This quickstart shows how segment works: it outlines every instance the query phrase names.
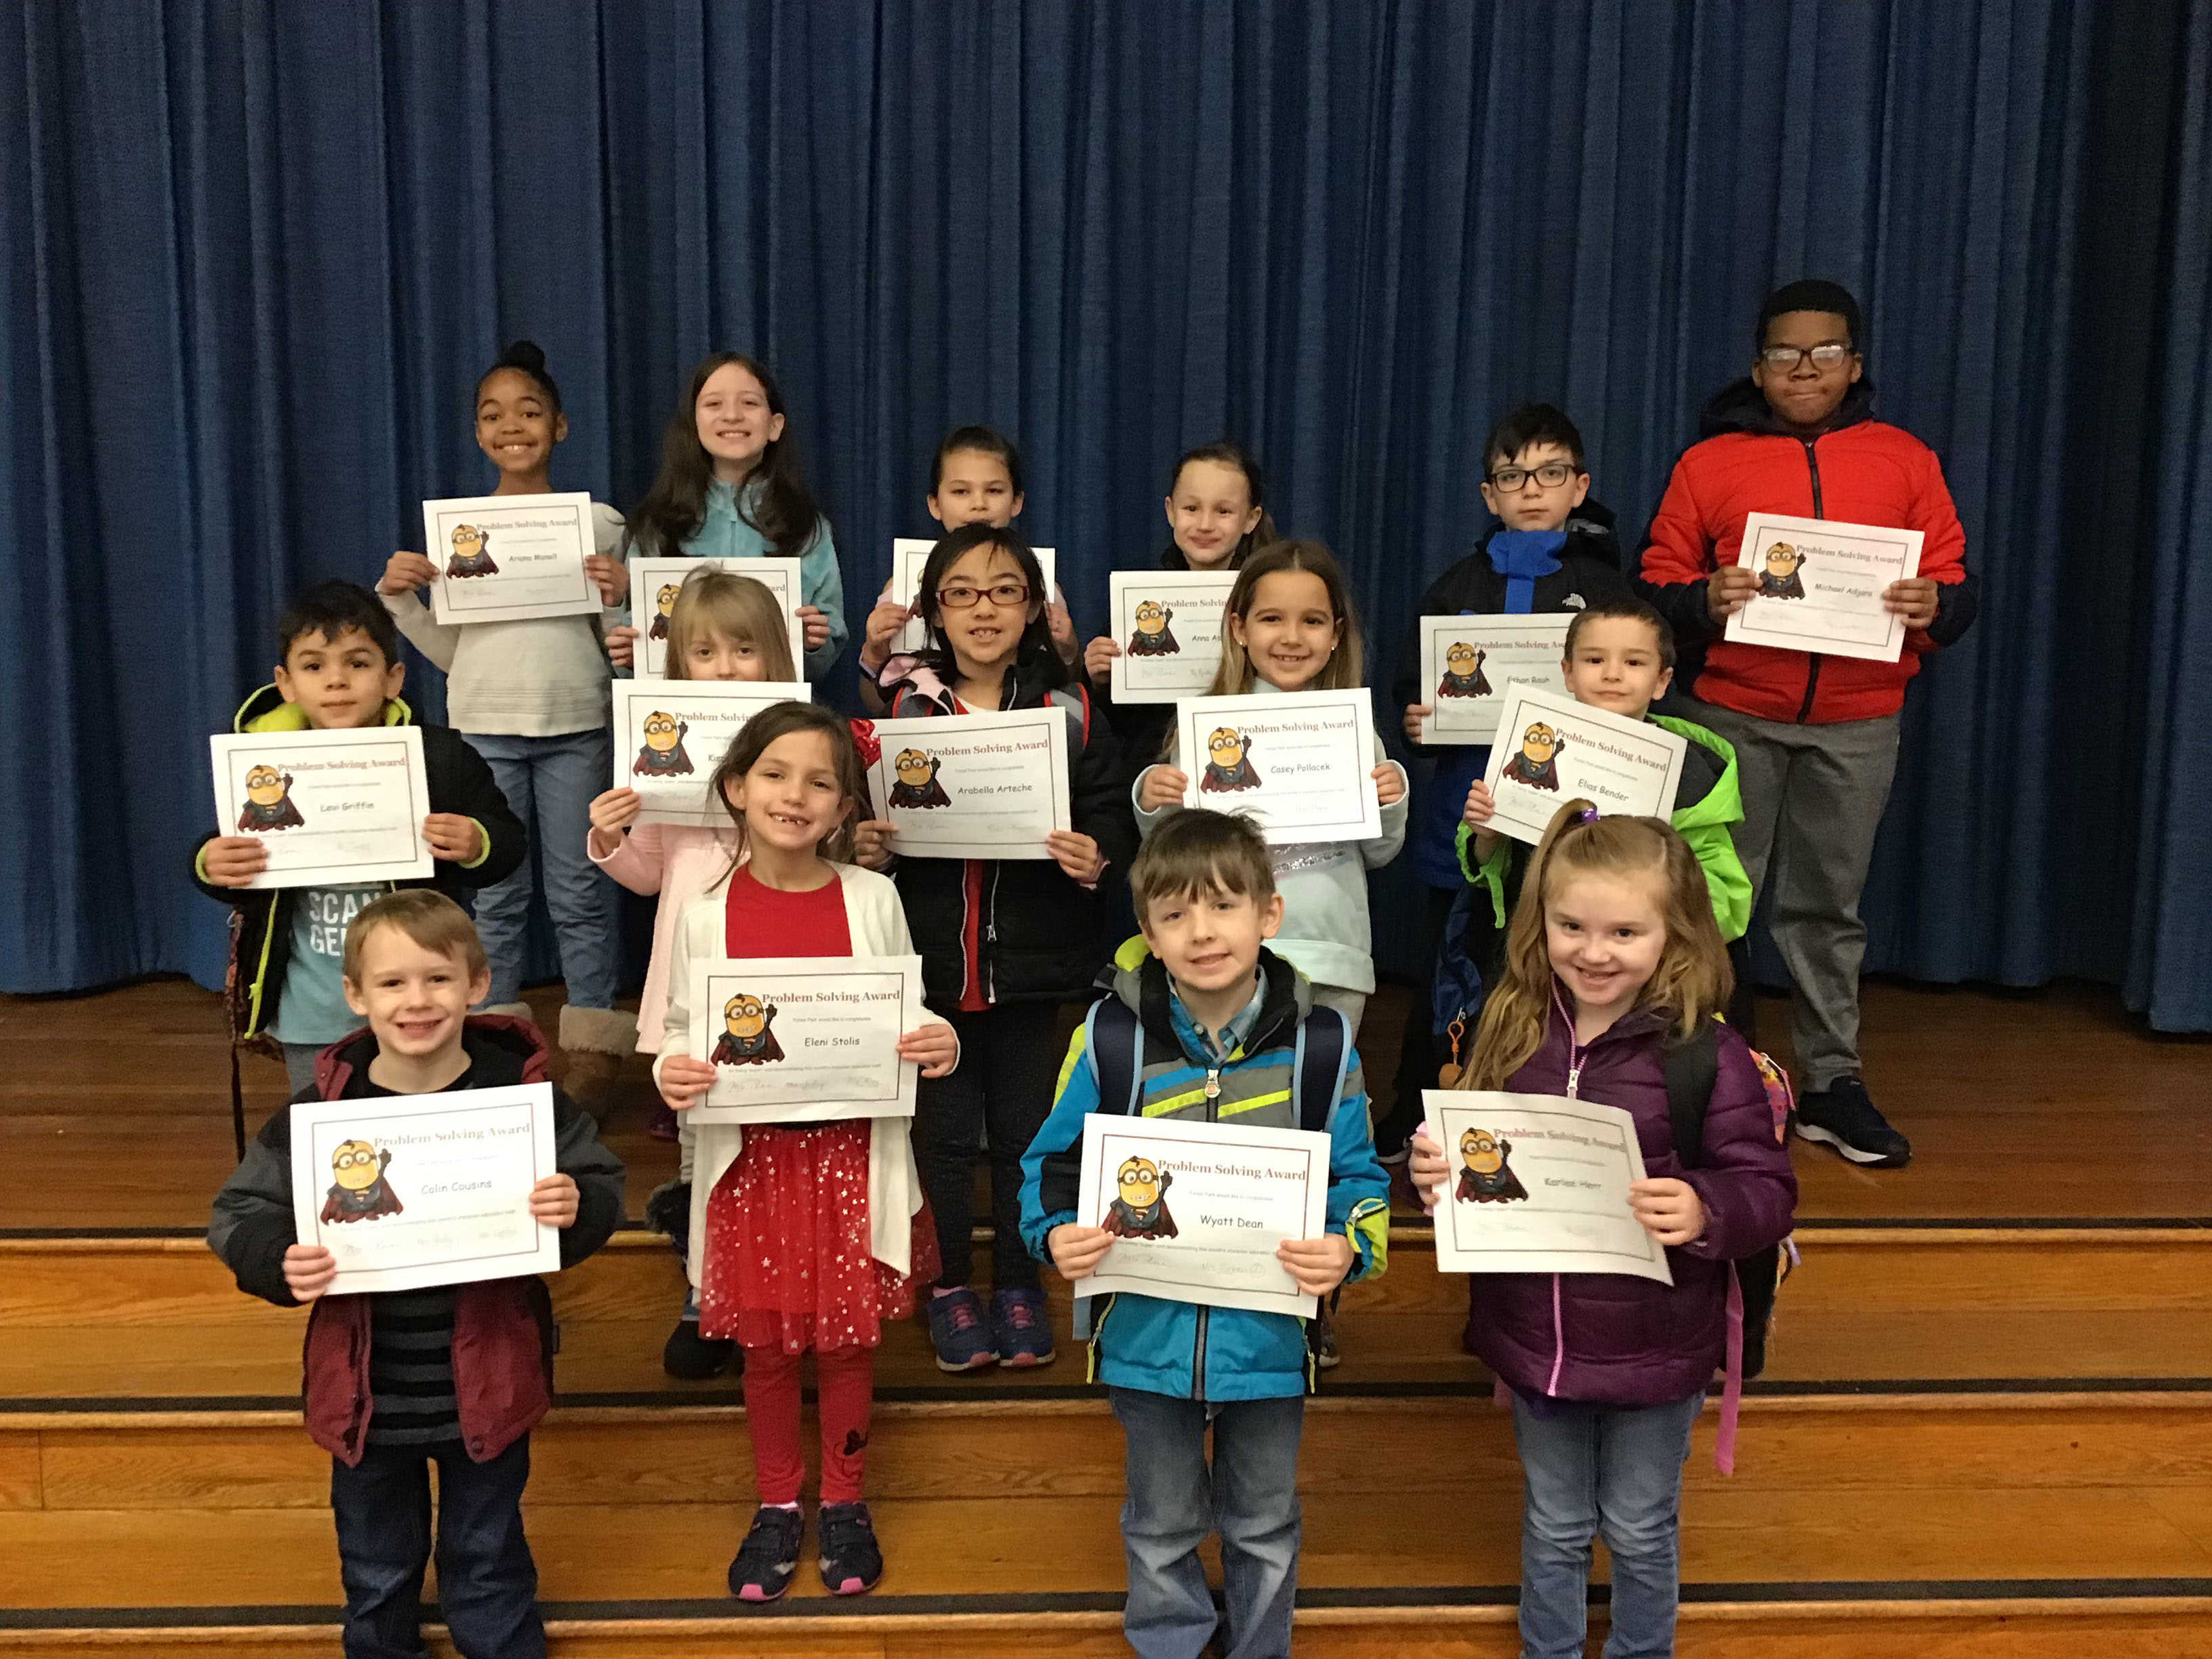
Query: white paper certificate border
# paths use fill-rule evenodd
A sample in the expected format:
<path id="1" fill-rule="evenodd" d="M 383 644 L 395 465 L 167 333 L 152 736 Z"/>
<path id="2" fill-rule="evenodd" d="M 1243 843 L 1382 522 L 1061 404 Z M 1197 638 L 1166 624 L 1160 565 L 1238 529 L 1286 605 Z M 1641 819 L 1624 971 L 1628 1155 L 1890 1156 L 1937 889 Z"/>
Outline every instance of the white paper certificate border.
<path id="1" fill-rule="evenodd" d="M 1521 751 L 1517 737 L 1535 716 L 1561 735 L 1573 741 L 1589 731 L 1603 732 L 1622 743 L 1637 745 L 1653 755 L 1665 755 L 1668 762 L 1656 807 L 1648 815 L 1670 820 L 1686 759 L 1688 740 L 1656 725 L 1631 720 L 1516 680 L 1509 685 L 1484 779 L 1497 805 L 1490 827 L 1533 845 L 1539 842 L 1559 806 L 1583 793 L 1562 785 L 1542 802 L 1527 801 L 1520 789 L 1500 795 L 1498 788 L 1506 763 Z M 1601 816 L 1619 816 L 1626 810 L 1598 802 Z"/>
<path id="2" fill-rule="evenodd" d="M 1292 845 L 1319 842 L 1373 840 L 1382 836 L 1381 808 L 1371 772 L 1377 763 L 1370 692 L 1362 686 L 1343 690 L 1178 699 L 1177 707 L 1178 759 L 1188 781 L 1182 805 L 1233 814 L 1249 811 L 1269 845 Z M 1265 800 L 1235 793 L 1206 791 L 1200 787 L 1206 763 L 1206 736 L 1213 727 L 1243 726 L 1249 714 L 1278 717 L 1304 716 L 1326 709 L 1349 710 L 1355 715 L 1355 788 L 1338 792 L 1338 798 L 1351 810 L 1332 817 L 1285 819 Z"/>
<path id="3" fill-rule="evenodd" d="M 1240 1126 L 1097 1112 L 1085 1117 L 1079 1188 L 1078 1224 L 1093 1225 L 1118 1191 L 1111 1173 L 1127 1153 L 1117 1150 L 1109 1155 L 1106 1144 L 1196 1146 L 1233 1152 L 1240 1147 L 1297 1154 L 1307 1159 L 1302 1238 L 1321 1237 L 1327 1229 L 1327 1195 L 1331 1168 L 1331 1139 L 1327 1134 L 1299 1129 L 1247 1128 Z M 1150 1273 L 1134 1275 L 1114 1270 L 1115 1250 L 1109 1249 L 1099 1272 L 1072 1284 L 1073 1295 L 1085 1297 L 1128 1292 L 1174 1301 L 1309 1318 L 1315 1315 L 1318 1298 L 1298 1291 L 1265 1292 L 1208 1286 L 1201 1279 L 1178 1279 Z"/>
<path id="4" fill-rule="evenodd" d="M 1880 642 L 1861 641 L 1817 631 L 1772 628 L 1760 623 L 1760 615 L 1773 616 L 1772 607 L 1791 605 L 1795 600 L 1755 598 L 1728 619 L 1723 635 L 1728 641 L 1819 654 L 1894 663 L 1901 659 L 1906 628 L 1902 617 L 1885 611 L 1887 628 Z M 1737 555 L 1738 566 L 1757 571 L 1758 546 L 1776 533 L 1808 539 L 1868 543 L 1896 547 L 1899 568 L 1881 584 L 1917 576 L 1924 542 L 1924 532 L 1755 512 L 1747 514 Z M 1825 607 L 1813 615 L 1837 615 L 1833 608 Z"/>
<path id="5" fill-rule="evenodd" d="M 326 1248 L 325 1233 L 333 1228 L 361 1228 L 364 1222 L 325 1224 L 319 1219 L 327 1188 L 329 1169 L 316 1151 L 316 1132 L 332 1124 L 344 1127 L 352 1137 L 382 1146 L 392 1126 L 404 1124 L 429 1128 L 458 1127 L 474 1115 L 525 1108 L 530 1113 L 532 1185 L 557 1172 L 552 1085 L 541 1083 L 505 1088 L 457 1091 L 434 1094 L 305 1101 L 290 1105 L 294 1217 L 298 1243 Z M 429 1288 L 560 1271 L 559 1229 L 533 1222 L 534 1247 L 529 1250 L 477 1254 L 398 1267 L 340 1270 L 325 1294 L 337 1295 Z"/>
<path id="6" fill-rule="evenodd" d="M 917 605 L 920 579 L 928 556 L 939 538 L 899 538 L 892 541 L 892 569 L 889 595 L 899 604 L 912 608 Z M 927 623 L 918 615 L 908 621 L 893 641 L 895 651 L 911 652 L 925 649 L 929 643 Z M 1056 591 L 1056 552 L 1053 547 L 1032 547 L 1044 580 L 1046 604 L 1050 605 Z"/>
<path id="7" fill-rule="evenodd" d="M 879 759 L 868 771 L 875 817 L 895 823 L 892 848 L 898 856 L 1014 860 L 1051 859 L 1053 855 L 1042 836 L 1034 841 L 994 839 L 958 831 L 927 842 L 911 836 L 914 808 L 899 808 L 896 818 L 888 796 L 895 777 L 894 757 L 905 748 L 934 749 L 948 729 L 957 736 L 986 737 L 992 732 L 1047 729 L 1052 824 L 1056 829 L 1072 829 L 1072 789 L 1066 715 L 1055 706 L 979 714 L 888 719 L 874 722 Z"/>
<path id="8" fill-rule="evenodd" d="M 532 495 L 486 496 L 426 500 L 422 504 L 426 554 L 437 571 L 429 586 L 434 621 L 449 625 L 579 616 L 597 616 L 602 608 L 600 596 L 581 561 L 598 551 L 592 500 L 586 492 L 557 492 Z M 562 598 L 535 601 L 500 601 L 496 586 L 482 589 L 466 584 L 456 591 L 446 574 L 452 526 L 477 520 L 495 530 L 501 520 L 526 514 L 546 516 L 564 513 L 572 515 L 577 554 L 573 594 Z M 495 536 L 489 549 L 494 562 L 498 561 L 499 544 Z M 481 595 L 483 604 L 466 602 Z"/>
<path id="9" fill-rule="evenodd" d="M 217 733 L 210 737 L 211 779 L 217 811 L 218 836 L 249 835 L 236 827 L 241 810 L 240 756 L 282 768 L 287 753 L 312 752 L 320 757 L 355 748 L 402 749 L 406 763 L 414 854 L 406 860 L 343 860 L 260 871 L 246 884 L 249 891 L 311 886 L 355 886 L 428 878 L 434 873 L 434 860 L 421 828 L 430 811 L 421 727 L 380 726 L 337 731 L 308 731 L 278 733 Z M 270 835 L 253 836 L 274 849 Z"/>
<path id="10" fill-rule="evenodd" d="M 640 679 L 611 681 L 611 730 L 615 746 L 612 788 L 635 788 L 640 777 L 631 770 L 641 746 L 635 723 L 652 712 L 675 712 L 687 701 L 734 704 L 747 711 L 738 727 L 764 708 L 786 701 L 811 702 L 811 688 L 803 683 Z M 732 822 L 726 809 L 711 795 L 710 780 L 724 753 L 696 753 L 687 747 L 685 752 L 694 769 L 686 781 L 699 790 L 701 805 L 695 809 L 668 806 L 645 797 L 636 822 L 718 829 Z"/>
<path id="11" fill-rule="evenodd" d="M 1169 599 L 1170 611 L 1212 610 L 1224 614 L 1228 597 L 1237 580 L 1237 572 L 1188 571 L 1127 572 L 1109 572 L 1109 634 L 1121 653 L 1112 659 L 1109 690 L 1115 702 L 1129 704 L 1167 704 L 1206 693 L 1219 666 L 1218 635 L 1223 622 L 1216 627 L 1216 647 L 1210 652 L 1178 651 L 1176 654 L 1190 670 L 1188 684 L 1159 688 L 1135 688 L 1129 684 L 1129 640 L 1135 629 L 1134 607 L 1146 599 Z"/>
<path id="12" fill-rule="evenodd" d="M 1566 636 L 1574 612 L 1504 616 L 1424 616 L 1419 618 L 1422 681 L 1414 702 L 1429 706 L 1433 713 L 1423 718 L 1420 742 L 1433 746 L 1486 744 L 1493 741 L 1503 710 L 1504 688 L 1516 679 L 1567 695 L 1560 665 L 1565 658 Z M 1443 698 L 1440 689 L 1444 672 L 1444 641 L 1449 638 L 1465 639 L 1489 655 L 1479 664 L 1479 674 L 1497 689 L 1493 698 L 1468 699 L 1463 708 L 1454 708 L 1455 699 Z M 1526 672 L 1523 653 L 1515 648 L 1511 659 L 1501 659 L 1500 653 L 1510 649 L 1501 638 L 1532 633 L 1558 637 L 1541 665 L 1543 677 Z M 1454 720 L 1449 715 L 1463 712 L 1473 718 Z"/>
<path id="13" fill-rule="evenodd" d="M 801 565 L 799 560 L 772 557 L 709 559 L 679 557 L 635 558 L 629 562 L 631 620 L 639 632 L 633 653 L 633 672 L 637 680 L 655 681 L 665 678 L 666 640 L 648 637 L 658 615 L 658 589 L 671 581 L 680 588 L 689 574 L 708 566 L 758 581 L 770 591 L 785 618 L 793 672 L 803 678 L 805 672 L 804 624 L 796 613 L 804 602 Z"/>
<path id="14" fill-rule="evenodd" d="M 894 1040 L 933 1018 L 925 1007 L 921 957 L 766 957 L 699 959 L 692 964 L 690 994 L 692 1058 L 708 1061 L 724 1027 L 713 985 L 736 979 L 763 989 L 764 1000 L 771 1001 L 787 987 L 815 981 L 837 989 L 871 981 L 896 982 L 900 990 L 900 1016 Z M 797 1103 L 714 1103 L 711 1093 L 683 1115 L 687 1121 L 701 1124 L 805 1124 L 876 1117 L 912 1118 L 920 1070 L 916 1061 L 896 1061 L 894 1086 L 878 1096 Z"/>

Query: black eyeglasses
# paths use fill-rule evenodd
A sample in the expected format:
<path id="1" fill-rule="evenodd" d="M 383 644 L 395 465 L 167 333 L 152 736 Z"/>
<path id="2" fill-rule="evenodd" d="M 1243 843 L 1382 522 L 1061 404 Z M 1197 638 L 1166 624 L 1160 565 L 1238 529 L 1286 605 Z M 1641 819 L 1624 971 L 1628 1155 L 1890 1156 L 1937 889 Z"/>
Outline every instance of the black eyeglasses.
<path id="1" fill-rule="evenodd" d="M 1808 348 L 1778 345 L 1766 346 L 1760 350 L 1759 358 L 1769 370 L 1779 373 L 1791 373 L 1803 362 L 1808 360 L 1817 369 L 1826 370 L 1838 368 L 1845 363 L 1853 353 L 1855 348 L 1846 343 L 1826 343 Z"/>
<path id="2" fill-rule="evenodd" d="M 1026 604 L 1030 590 L 1024 582 L 1003 581 L 981 589 L 968 586 L 955 586 L 939 589 L 936 596 L 941 607 L 952 610 L 973 608 L 986 593 L 995 605 L 1009 608 Z"/>
<path id="3" fill-rule="evenodd" d="M 1499 492 L 1510 494 L 1521 491 L 1531 478 L 1545 489 L 1559 488 L 1577 474 L 1579 469 L 1569 464 L 1554 462 L 1543 465 L 1532 470 L 1510 466 L 1498 469 L 1488 475 L 1488 482 Z"/>

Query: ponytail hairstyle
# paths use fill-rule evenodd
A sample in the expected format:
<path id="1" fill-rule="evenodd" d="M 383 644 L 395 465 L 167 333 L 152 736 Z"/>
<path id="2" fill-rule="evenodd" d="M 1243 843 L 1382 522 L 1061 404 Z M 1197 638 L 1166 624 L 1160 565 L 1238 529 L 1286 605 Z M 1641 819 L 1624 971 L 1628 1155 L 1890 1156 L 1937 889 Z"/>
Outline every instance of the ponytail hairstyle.
<path id="1" fill-rule="evenodd" d="M 477 398 L 481 402 L 483 386 L 493 375 L 505 369 L 521 374 L 533 384 L 547 404 L 550 418 L 557 422 L 563 413 L 559 389 L 548 372 L 544 353 L 535 343 L 524 338 L 510 343 L 499 359 L 480 377 L 477 388 Z"/>
<path id="2" fill-rule="evenodd" d="M 1485 1002 L 1470 1056 L 1457 1088 L 1497 1090 L 1538 1051 L 1548 1028 L 1554 993 L 1546 922 L 1547 905 L 1563 880 L 1577 873 L 1654 877 L 1660 881 L 1666 939 L 1658 964 L 1634 1005 L 1663 1010 L 1671 1025 L 1670 1044 L 1686 1041 L 1704 1022 L 1722 1012 L 1733 989 L 1733 975 L 1703 872 L 1686 842 L 1659 817 L 1598 817 L 1590 800 L 1573 799 L 1560 806 L 1530 860 L 1508 932 L 1503 977 Z"/>
<path id="3" fill-rule="evenodd" d="M 929 631 L 929 646 L 921 656 L 940 676 L 957 671 L 955 656 L 945 635 L 938 590 L 953 565 L 969 553 L 981 548 L 997 548 L 1017 563 L 1030 592 L 1029 611 L 1012 665 L 1017 678 L 1054 690 L 1068 684 L 1068 669 L 1052 643 L 1048 613 L 1051 595 L 1035 552 L 1017 531 L 974 522 L 949 532 L 935 544 L 927 559 L 919 580 L 916 606 Z"/>
<path id="4" fill-rule="evenodd" d="M 834 769 L 846 799 L 846 811 L 836 827 L 817 846 L 818 855 L 835 863 L 852 862 L 855 826 L 869 809 L 866 775 L 847 718 L 821 705 L 793 700 L 775 703 L 755 714 L 742 726 L 708 780 L 711 797 L 728 812 L 737 826 L 738 848 L 732 860 L 732 872 L 744 851 L 748 832 L 744 815 L 729 801 L 728 786 L 741 780 L 757 765 L 764 751 L 779 738 L 797 732 L 818 732 L 829 740 Z"/>
<path id="5" fill-rule="evenodd" d="M 1318 690 L 1357 689 L 1364 684 L 1362 635 L 1340 566 L 1326 545 L 1314 541 L 1277 541 L 1262 549 L 1241 568 L 1225 604 L 1220 661 L 1207 696 L 1241 695 L 1252 691 L 1257 677 L 1246 651 L 1226 624 L 1228 617 L 1248 618 L 1259 582 L 1268 574 L 1301 570 L 1318 576 L 1325 587 L 1332 611 L 1341 628 L 1334 653 L 1309 687 Z"/>
<path id="6" fill-rule="evenodd" d="M 765 364 L 742 354 L 719 351 L 702 360 L 690 376 L 688 391 L 664 428 L 662 462 L 655 480 L 630 514 L 630 546 L 659 556 L 676 556 L 704 523 L 709 487 L 714 480 L 713 459 L 698 439 L 696 406 L 706 383 L 719 369 L 734 364 L 755 377 L 763 390 L 770 416 L 786 416 L 783 398 Z M 773 556 L 796 558 L 806 552 L 817 536 L 820 521 L 819 508 L 805 484 L 796 447 L 787 421 L 781 436 L 769 442 L 753 470 L 736 492 L 737 512 L 760 533 Z"/>
<path id="7" fill-rule="evenodd" d="M 953 454 L 966 452 L 988 455 L 1000 461 L 1008 473 L 1012 494 L 1017 500 L 1024 495 L 1021 463 L 1018 449 L 1011 439 L 987 426 L 969 425 L 952 429 L 939 443 L 933 457 L 928 495 L 933 498 L 942 483 L 945 460 Z"/>
<path id="8" fill-rule="evenodd" d="M 1194 463 L 1211 463 L 1228 466 L 1240 471 L 1246 480 L 1249 506 L 1261 510 L 1255 526 L 1240 539 L 1227 562 L 1228 568 L 1239 569 L 1253 554 L 1280 539 L 1277 527 L 1265 504 L 1264 487 L 1261 467 L 1255 458 L 1237 444 L 1223 440 L 1191 448 L 1177 462 L 1167 491 L 1171 500 L 1184 469 Z"/>
<path id="9" fill-rule="evenodd" d="M 783 614 L 769 590 L 759 581 L 707 562 L 686 574 L 670 614 L 664 677 L 670 679 L 688 679 L 687 658 L 691 644 L 702 635 L 715 635 L 752 647 L 763 660 L 768 680 L 789 683 L 798 680 Z"/>

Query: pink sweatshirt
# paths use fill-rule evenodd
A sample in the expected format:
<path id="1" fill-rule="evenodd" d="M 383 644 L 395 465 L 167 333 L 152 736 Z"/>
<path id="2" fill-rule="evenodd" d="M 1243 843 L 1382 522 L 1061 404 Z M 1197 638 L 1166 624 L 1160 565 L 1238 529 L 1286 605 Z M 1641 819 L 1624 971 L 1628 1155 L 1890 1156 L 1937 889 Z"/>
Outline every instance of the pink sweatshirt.
<path id="1" fill-rule="evenodd" d="M 669 994 L 668 977 L 671 940 L 684 908 L 730 872 L 738 842 L 734 826 L 709 828 L 648 823 L 634 825 L 611 855 L 600 859 L 586 840 L 586 855 L 623 886 L 640 894 L 659 894 L 650 960 L 639 1006 L 637 1046 L 640 1052 L 657 1054 L 661 1042 Z"/>

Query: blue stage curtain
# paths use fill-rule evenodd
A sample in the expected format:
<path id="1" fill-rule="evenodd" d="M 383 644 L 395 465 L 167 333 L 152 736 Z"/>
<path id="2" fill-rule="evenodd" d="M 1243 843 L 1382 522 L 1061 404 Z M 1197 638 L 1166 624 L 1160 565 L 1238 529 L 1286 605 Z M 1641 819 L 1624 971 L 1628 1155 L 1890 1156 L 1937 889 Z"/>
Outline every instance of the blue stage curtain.
<path id="1" fill-rule="evenodd" d="M 2212 1029 L 2205 714 L 2212 589 L 2190 562 L 2212 539 L 2212 356 L 2203 313 L 2212 264 L 2212 11 L 2154 0 L 1761 0 L 1730 4 L 921 0 L 645 5 L 109 1 L 13 8 L 0 84 L 0 830 L 19 873 L 0 887 L 0 989 L 74 989 L 165 969 L 220 975 L 221 914 L 185 884 L 185 851 L 210 815 L 204 738 L 267 673 L 282 599 L 313 577 L 373 577 L 419 535 L 419 498 L 489 487 L 470 429 L 473 377 L 515 335 L 545 345 L 573 422 L 555 477 L 627 506 L 650 478 L 660 422 L 696 356 L 735 346 L 773 363 L 842 550 L 856 632 L 896 535 L 921 534 L 931 447 L 951 423 L 998 423 L 1024 443 L 1033 538 L 1056 546 L 1079 619 L 1100 616 L 1107 570 L 1154 557 L 1170 462 L 1186 445 L 1230 434 L 1265 457 L 1279 522 L 1335 545 L 1353 570 L 1380 684 L 1421 588 L 1480 532 L 1479 440 L 1503 408 L 1534 395 L 1573 412 L 1632 546 L 1705 396 L 1746 366 L 1757 299 L 1778 280 L 1824 274 L 1861 291 L 1879 409 L 1943 453 L 1986 592 L 1980 624 L 1915 687 L 1898 787 L 1867 898 L 1873 966 L 1936 981 L 2106 979 L 2162 1028 Z M 1377 954 L 1392 967 L 1412 931 L 1403 865 L 1380 882 Z"/>

